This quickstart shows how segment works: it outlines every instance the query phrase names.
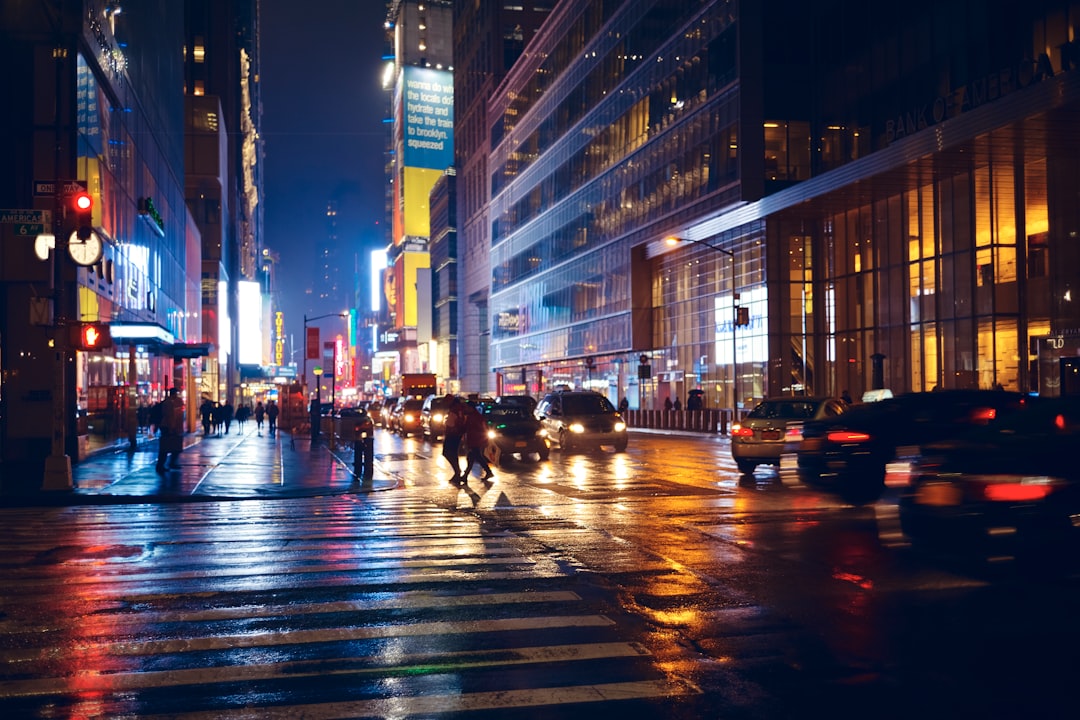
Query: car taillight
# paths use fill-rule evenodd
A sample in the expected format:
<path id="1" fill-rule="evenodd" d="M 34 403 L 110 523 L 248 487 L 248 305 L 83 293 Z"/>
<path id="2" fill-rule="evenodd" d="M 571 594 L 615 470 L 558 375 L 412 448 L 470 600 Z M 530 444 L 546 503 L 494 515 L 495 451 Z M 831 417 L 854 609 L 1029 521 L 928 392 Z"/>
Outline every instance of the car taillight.
<path id="1" fill-rule="evenodd" d="M 1044 476 L 1018 477 L 1014 476 L 989 476 L 976 483 L 983 499 L 993 502 L 1029 502 L 1043 500 L 1054 491 L 1060 482 L 1056 479 Z"/>
<path id="2" fill-rule="evenodd" d="M 986 407 L 984 408 L 977 408 L 972 411 L 970 415 L 972 421 L 977 422 L 988 422 L 993 421 L 996 417 L 996 409 L 991 407 Z"/>
<path id="3" fill-rule="evenodd" d="M 801 440 L 803 436 L 801 426 L 797 427 L 793 427 L 788 429 L 785 434 L 785 441 L 792 442 Z"/>
<path id="4" fill-rule="evenodd" d="M 828 433 L 826 437 L 828 441 L 838 443 L 856 443 L 869 441 L 871 438 L 870 434 L 851 431 L 834 431 Z"/>
<path id="5" fill-rule="evenodd" d="M 752 428 L 741 426 L 743 425 L 737 423 L 732 425 L 731 433 L 732 437 L 753 437 L 753 432 Z"/>

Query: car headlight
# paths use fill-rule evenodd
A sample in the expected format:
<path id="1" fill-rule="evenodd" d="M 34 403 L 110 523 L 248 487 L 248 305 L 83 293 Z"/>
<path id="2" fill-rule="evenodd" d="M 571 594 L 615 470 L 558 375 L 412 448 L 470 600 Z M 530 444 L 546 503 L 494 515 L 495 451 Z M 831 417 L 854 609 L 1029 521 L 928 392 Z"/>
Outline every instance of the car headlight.
<path id="1" fill-rule="evenodd" d="M 548 432 L 546 428 L 542 428 L 537 431 L 537 435 L 540 437 L 546 437 L 548 436 Z"/>
<path id="2" fill-rule="evenodd" d="M 569 425 L 569 430 L 574 433 L 580 434 L 585 432 L 584 426 L 580 423 L 573 423 Z"/>
<path id="3" fill-rule="evenodd" d="M 614 432 L 622 432 L 626 430 L 626 424 L 623 422 L 616 422 L 614 425 Z"/>
<path id="4" fill-rule="evenodd" d="M 405 414 L 404 417 L 404 421 L 407 422 L 411 422 L 414 420 L 414 416 L 411 414 Z"/>
<path id="5" fill-rule="evenodd" d="M 443 415 L 439 413 L 436 413 L 432 415 L 432 420 L 435 422 L 442 422 L 444 418 L 443 419 Z"/>
<path id="6" fill-rule="evenodd" d="M 492 440 L 496 439 L 497 435 L 496 431 L 492 429 L 487 430 L 487 437 Z"/>

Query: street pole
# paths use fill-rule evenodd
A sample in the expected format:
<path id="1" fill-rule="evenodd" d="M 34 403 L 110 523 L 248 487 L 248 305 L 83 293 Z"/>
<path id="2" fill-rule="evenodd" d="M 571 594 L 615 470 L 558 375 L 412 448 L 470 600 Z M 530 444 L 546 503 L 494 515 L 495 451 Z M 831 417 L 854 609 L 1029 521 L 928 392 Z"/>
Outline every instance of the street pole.
<path id="1" fill-rule="evenodd" d="M 344 318 L 348 316 L 348 312 L 342 312 L 338 313 L 332 313 L 311 317 L 303 316 L 304 349 L 304 353 L 302 375 L 302 382 L 306 395 L 307 383 L 307 362 L 309 349 L 308 348 L 307 328 L 309 322 L 330 317 L 339 317 Z M 316 384 L 318 387 L 318 380 Z"/>

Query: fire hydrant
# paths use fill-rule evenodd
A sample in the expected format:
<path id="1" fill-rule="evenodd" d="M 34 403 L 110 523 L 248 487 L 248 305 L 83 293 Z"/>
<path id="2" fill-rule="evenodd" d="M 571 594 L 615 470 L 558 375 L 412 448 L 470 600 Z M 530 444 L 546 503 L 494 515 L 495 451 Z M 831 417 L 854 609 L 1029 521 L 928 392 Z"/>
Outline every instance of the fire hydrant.
<path id="1" fill-rule="evenodd" d="M 373 478 L 374 439 L 374 425 L 369 415 L 361 408 L 359 415 L 353 419 L 354 476 L 366 482 Z"/>

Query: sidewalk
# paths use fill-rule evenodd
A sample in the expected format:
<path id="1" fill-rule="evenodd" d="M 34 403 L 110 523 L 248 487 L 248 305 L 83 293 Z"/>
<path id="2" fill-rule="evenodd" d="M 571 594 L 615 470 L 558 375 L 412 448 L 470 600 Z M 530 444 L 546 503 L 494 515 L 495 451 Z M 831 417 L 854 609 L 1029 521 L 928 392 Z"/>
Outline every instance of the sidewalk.
<path id="1" fill-rule="evenodd" d="M 259 435 L 252 426 L 242 436 L 236 432 L 222 436 L 187 435 L 178 468 L 159 474 L 155 468 L 159 441 L 142 439 L 133 453 L 124 445 L 100 450 L 72 467 L 74 490 L 45 492 L 0 498 L 1 505 L 64 505 L 289 498 L 371 492 L 397 487 L 397 480 L 385 473 L 376 457 L 374 479 L 364 483 L 352 473 L 351 448 L 333 454 L 322 441 L 313 448 L 309 437 L 296 437 L 280 432 L 274 438 L 265 433 Z"/>

